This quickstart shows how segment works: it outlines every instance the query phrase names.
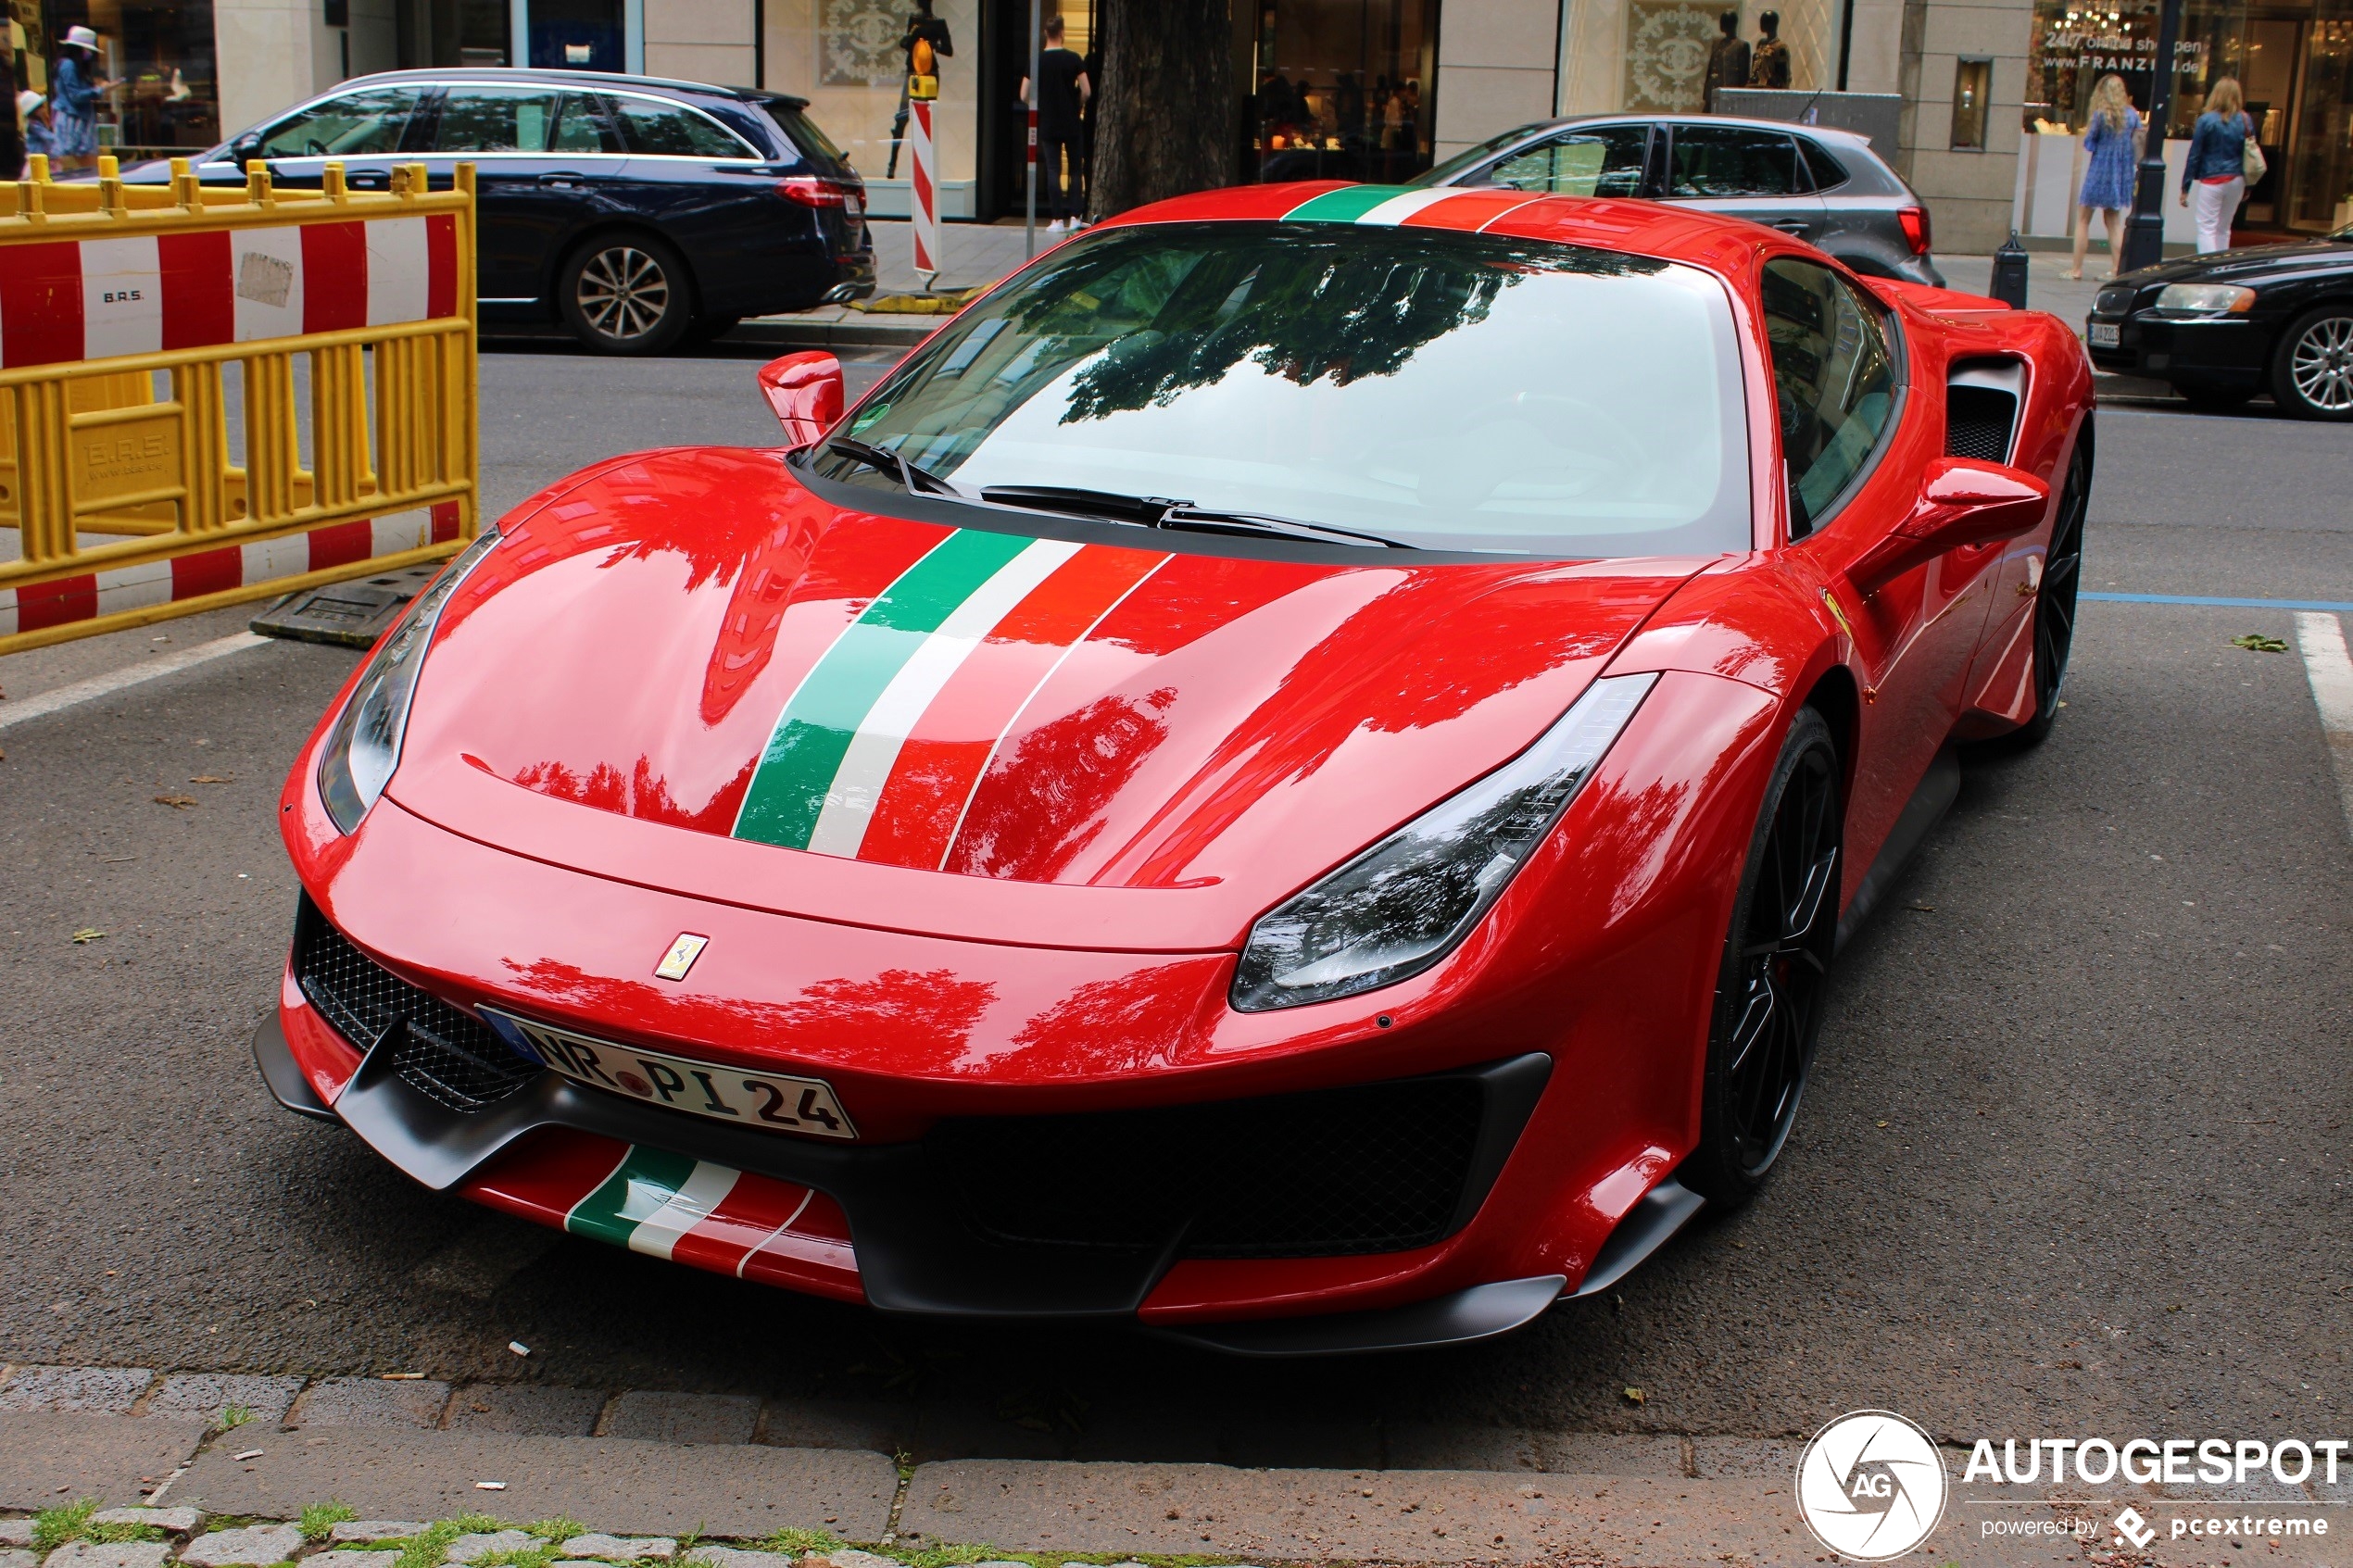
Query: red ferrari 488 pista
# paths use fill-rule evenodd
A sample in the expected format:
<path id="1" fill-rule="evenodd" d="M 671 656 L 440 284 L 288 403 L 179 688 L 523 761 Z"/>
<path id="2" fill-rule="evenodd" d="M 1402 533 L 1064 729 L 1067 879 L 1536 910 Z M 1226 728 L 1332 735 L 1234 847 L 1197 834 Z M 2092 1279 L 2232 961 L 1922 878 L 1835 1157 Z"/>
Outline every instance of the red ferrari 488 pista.
<path id="1" fill-rule="evenodd" d="M 1740 1204 L 1773 1168 L 1799 1108 L 1835 951 L 1952 794 L 1955 744 L 2048 731 L 2069 649 L 2092 452 L 2090 370 L 2064 325 L 1969 295 L 1858 278 L 1775 231 L 1638 202 L 1320 184 L 1217 192 L 1139 210 L 1061 245 L 957 315 L 845 415 L 837 364 L 799 354 L 761 372 L 788 446 L 663 450 L 610 460 L 549 487 L 457 559 L 359 670 L 285 784 L 284 831 L 304 890 L 280 1005 L 255 1047 L 282 1102 L 347 1125 L 419 1182 L 642 1252 L 901 1314 L 1125 1319 L 1242 1352 L 1303 1353 L 1445 1342 L 1502 1332 L 1631 1269 L 1704 1203 Z"/>

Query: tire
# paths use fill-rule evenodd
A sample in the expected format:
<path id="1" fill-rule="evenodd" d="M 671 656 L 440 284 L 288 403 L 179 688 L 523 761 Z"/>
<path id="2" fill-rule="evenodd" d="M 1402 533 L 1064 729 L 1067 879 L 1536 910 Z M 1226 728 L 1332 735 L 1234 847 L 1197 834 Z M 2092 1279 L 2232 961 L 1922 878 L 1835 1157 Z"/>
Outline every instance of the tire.
<path id="1" fill-rule="evenodd" d="M 2271 381 L 2274 399 L 2284 410 L 2306 419 L 2337 421 L 2353 420 L 2353 304 L 2335 303 L 2321 306 L 2296 320 L 2282 335 L 2272 356 Z"/>
<path id="2" fill-rule="evenodd" d="M 2035 708 L 2031 717 L 2016 731 L 1990 744 L 2010 749 L 2038 746 L 2053 730 L 2070 655 L 2078 604 L 2083 530 L 2095 463 L 2094 427 L 2087 418 L 2072 453 L 2035 598 L 2032 648 Z"/>
<path id="3" fill-rule="evenodd" d="M 677 345 L 693 320 L 692 284 L 682 257 L 666 242 L 640 233 L 612 233 L 591 239 L 568 258 L 559 278 L 559 301 L 565 324 L 576 340 L 595 353 L 621 356 L 658 355 Z"/>
<path id="4" fill-rule="evenodd" d="M 1705 1071 L 1700 1142 L 1679 1173 L 1684 1185 L 1716 1205 L 1743 1205 L 1761 1188 L 1787 1141 L 1812 1065 L 1838 922 L 1842 813 L 1839 759 L 1828 722 L 1811 707 L 1800 710 L 1786 736 L 1767 789 L 1733 909 L 1719 975 Z"/>

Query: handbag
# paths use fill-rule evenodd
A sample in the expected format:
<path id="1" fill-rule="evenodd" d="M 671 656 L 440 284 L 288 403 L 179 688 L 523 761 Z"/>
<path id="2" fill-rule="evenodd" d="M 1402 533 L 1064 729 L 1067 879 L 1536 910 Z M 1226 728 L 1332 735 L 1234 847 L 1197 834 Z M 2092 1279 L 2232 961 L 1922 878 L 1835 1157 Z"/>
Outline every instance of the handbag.
<path id="1" fill-rule="evenodd" d="M 2252 121 L 2248 121 L 2247 132 L 2243 142 L 2242 170 L 2246 182 L 2251 188 L 2262 181 L 2268 169 L 2268 164 L 2253 132 Z"/>

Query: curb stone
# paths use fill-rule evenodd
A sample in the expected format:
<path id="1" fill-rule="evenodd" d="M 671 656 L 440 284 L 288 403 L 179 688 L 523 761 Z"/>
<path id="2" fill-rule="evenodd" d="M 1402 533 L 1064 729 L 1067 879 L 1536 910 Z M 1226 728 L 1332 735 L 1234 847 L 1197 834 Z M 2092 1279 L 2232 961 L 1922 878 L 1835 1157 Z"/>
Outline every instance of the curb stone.
<path id="1" fill-rule="evenodd" d="M 594 1559 L 618 1563 L 643 1561 L 668 1561 L 676 1555 L 677 1544 L 674 1538 L 660 1537 L 626 1537 L 593 1532 L 566 1538 L 558 1554 L 562 1559 Z"/>
<path id="2" fill-rule="evenodd" d="M 0 1550 L 0 1568 L 35 1568 L 40 1560 L 37 1554 L 29 1549 L 7 1549 Z"/>
<path id="3" fill-rule="evenodd" d="M 447 1545 L 443 1561 L 449 1563 L 469 1563 L 483 1556 L 494 1552 L 517 1552 L 529 1550 L 541 1544 L 538 1538 L 524 1531 L 513 1529 L 503 1529 L 496 1532 L 471 1534 L 459 1537 Z"/>
<path id="4" fill-rule="evenodd" d="M 410 1538 L 423 1533 L 427 1526 L 423 1523 L 383 1520 L 359 1520 L 339 1523 L 333 1527 L 330 1537 L 333 1543 L 387 1541 Z"/>
<path id="5" fill-rule="evenodd" d="M 34 1521 L 28 1519 L 0 1520 L 0 1548 L 28 1548 L 32 1544 Z"/>
<path id="6" fill-rule="evenodd" d="M 199 1509 L 185 1506 L 163 1508 L 135 1506 L 105 1509 L 93 1514 L 91 1522 L 96 1524 L 148 1525 L 176 1535 L 188 1535 L 202 1524 L 204 1516 Z"/>
<path id="7" fill-rule="evenodd" d="M 49 1553 L 44 1568 L 164 1568 L 170 1553 L 169 1544 L 158 1542 L 136 1542 L 104 1544 L 74 1540 Z"/>
<path id="8" fill-rule="evenodd" d="M 293 1558 L 305 1545 L 305 1537 L 295 1524 L 281 1524 L 246 1526 L 212 1532 L 195 1540 L 182 1550 L 180 1561 L 195 1568 L 267 1568 Z"/>

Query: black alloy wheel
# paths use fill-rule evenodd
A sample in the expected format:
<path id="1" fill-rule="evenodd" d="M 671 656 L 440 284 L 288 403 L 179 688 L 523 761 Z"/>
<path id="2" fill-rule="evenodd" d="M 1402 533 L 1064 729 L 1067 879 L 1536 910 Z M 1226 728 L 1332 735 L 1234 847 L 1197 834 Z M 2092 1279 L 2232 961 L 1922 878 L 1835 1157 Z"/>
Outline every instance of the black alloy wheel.
<path id="1" fill-rule="evenodd" d="M 2353 420 L 2353 307 L 2341 303 L 2322 306 L 2296 320 L 2283 334 L 2273 355 L 2271 379 L 2273 396 L 2283 409 L 2303 418 L 2326 420 Z"/>
<path id="2" fill-rule="evenodd" d="M 1719 977 L 1705 1069 L 1701 1141 L 1680 1173 L 1684 1184 L 1714 1203 L 1736 1207 L 1754 1196 L 1777 1160 L 1793 1125 L 1813 1060 L 1833 950 L 1840 908 L 1841 769 L 1829 724 L 1809 706 L 1792 723 L 1770 781 L 1735 904 Z"/>
<path id="3" fill-rule="evenodd" d="M 569 258 L 560 280 L 560 301 L 565 322 L 574 337 L 592 351 L 615 355 L 653 355 L 673 348 L 690 327 L 693 313 L 692 290 L 683 260 L 665 242 L 642 234 L 614 234 L 590 240 Z"/>
<path id="4" fill-rule="evenodd" d="M 2072 454 L 2037 588 L 2033 611 L 2032 654 L 2035 709 L 2020 729 L 2001 739 L 2017 746 L 2034 746 L 2046 737 L 2055 724 L 2077 615 L 2083 532 L 2094 468 L 2094 429 L 2087 418 Z"/>

